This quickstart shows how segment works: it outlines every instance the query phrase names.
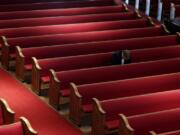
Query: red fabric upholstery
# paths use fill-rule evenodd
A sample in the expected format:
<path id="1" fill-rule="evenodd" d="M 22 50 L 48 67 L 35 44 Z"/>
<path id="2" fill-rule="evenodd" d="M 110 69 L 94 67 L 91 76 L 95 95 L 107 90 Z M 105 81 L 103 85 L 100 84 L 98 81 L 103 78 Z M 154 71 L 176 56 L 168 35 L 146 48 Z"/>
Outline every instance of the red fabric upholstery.
<path id="1" fill-rule="evenodd" d="M 100 22 L 82 23 L 75 24 L 59 25 L 52 25 L 44 26 L 28 27 L 16 28 L 12 28 L 4 29 L 0 30 L 0 34 L 9 38 L 17 37 L 36 36 L 42 35 L 61 34 L 70 33 L 83 32 L 94 31 L 109 30 L 118 29 L 137 28 L 141 28 L 150 26 L 150 24 L 146 17 L 142 19 L 131 20 L 117 21 Z"/>
<path id="2" fill-rule="evenodd" d="M 86 7 L 76 8 L 58 9 L 49 9 L 39 10 L 23 11 L 5 12 L 0 12 L 0 18 L 1 20 L 16 19 L 33 18 L 45 17 L 62 16 L 79 15 L 92 14 L 109 13 L 114 13 L 124 11 L 124 9 L 121 5 L 111 6 L 93 7 Z"/>
<path id="3" fill-rule="evenodd" d="M 178 0 L 162 0 L 163 4 L 163 6 L 164 10 L 169 11 L 170 9 L 170 5 L 171 3 L 180 4 L 180 1 Z"/>
<path id="4" fill-rule="evenodd" d="M 117 98 L 129 96 L 139 95 L 142 94 L 158 92 L 163 91 L 180 88 L 179 83 L 180 80 L 178 79 L 180 76 L 180 74 L 167 74 L 163 75 L 159 75 L 148 77 L 142 77 L 134 79 L 120 80 L 115 81 L 98 83 L 90 84 L 78 85 L 77 88 L 80 94 L 83 98 L 82 99 L 82 104 L 86 105 L 87 104 L 92 104 L 92 98 L 94 97 L 100 100 L 103 100 Z"/>
<path id="5" fill-rule="evenodd" d="M 107 121 L 105 126 L 106 126 L 107 129 L 111 130 L 116 129 L 119 124 L 119 122 L 117 118 L 116 120 L 108 121 Z"/>
<path id="6" fill-rule="evenodd" d="M 158 133 L 162 133 L 164 132 L 176 130 L 180 129 L 180 110 L 179 108 L 177 109 L 164 111 L 155 113 L 151 113 L 142 115 L 138 115 L 130 117 L 128 119 L 130 125 L 135 131 L 134 135 L 145 134 L 149 133 L 147 132 L 153 130 L 154 130 Z M 168 122 L 170 124 L 167 124 L 167 120 Z"/>
<path id="7" fill-rule="evenodd" d="M 65 56 L 69 56 L 81 54 L 96 53 L 102 52 L 115 51 L 125 49 L 129 49 L 148 48 L 162 46 L 172 45 L 176 45 L 177 43 L 177 36 L 173 35 L 168 35 L 170 36 L 164 36 L 150 37 L 140 38 L 128 39 L 118 40 L 106 41 L 96 42 L 86 43 L 76 44 L 66 45 L 39 47 L 26 48 L 22 48 L 22 52 L 25 57 L 25 64 L 30 64 L 31 62 L 31 57 L 33 56 L 39 59 L 44 58 L 60 57 Z M 143 45 L 146 44 L 146 46 Z"/>
<path id="8" fill-rule="evenodd" d="M 53 2 L 37 3 L 23 4 L 7 5 L 0 5 L 0 10 L 1 12 L 6 11 L 17 11 L 30 10 L 43 9 L 47 9 L 64 8 L 81 7 L 99 6 L 115 5 L 113 4 L 116 4 L 112 1 L 114 0 L 102 0 L 104 1 L 100 0 L 91 1 L 87 0 L 89 1 L 74 1 L 66 3 L 67 2 Z"/>
<path id="9" fill-rule="evenodd" d="M 116 80 L 133 78 L 138 77 L 140 77 L 154 75 L 169 73 L 178 72 L 180 71 L 180 59 L 171 59 L 169 60 L 155 61 L 151 62 L 141 63 L 137 63 L 121 66 L 115 66 L 99 67 L 93 68 L 81 69 L 66 71 L 60 72 L 62 71 L 56 72 L 57 79 L 58 78 L 59 79 L 61 83 L 60 87 L 64 89 L 69 87 L 69 83 L 72 82 L 73 82 L 78 85 L 85 84 L 87 84 L 101 82 Z M 49 80 L 49 76 L 43 76 L 41 80 L 45 83 L 46 83 L 51 80 Z M 52 69 L 54 69 L 57 71 L 59 71 L 55 68 Z M 43 66 L 42 69 L 43 71 Z M 108 77 L 103 77 L 106 76 Z"/>
<path id="10" fill-rule="evenodd" d="M 3 119 L 2 108 L 0 106 L 0 125 L 2 125 L 4 120 Z"/>
<path id="11" fill-rule="evenodd" d="M 169 131 L 165 133 L 164 133 L 160 134 L 162 133 L 158 134 L 159 135 L 180 135 L 180 130 L 175 130 L 177 131 Z"/>
<path id="12" fill-rule="evenodd" d="M 14 47 L 18 45 L 21 47 L 26 48 L 30 47 L 47 46 L 61 44 L 81 43 L 86 42 L 100 41 L 109 40 L 124 39 L 136 37 L 147 37 L 154 36 L 165 35 L 165 33 L 162 27 L 158 26 L 157 27 L 147 28 L 138 28 L 130 29 L 112 30 L 103 31 L 91 32 L 87 32 L 77 33 L 53 35 L 37 36 L 28 37 L 14 38 L 10 38 L 8 39 L 8 43 L 10 46 L 11 52 L 13 52 L 15 51 Z"/>
<path id="13" fill-rule="evenodd" d="M 118 122 L 118 114 L 121 113 L 127 115 L 125 116 L 130 116 L 135 115 L 148 113 L 153 112 L 166 110 L 174 108 L 179 108 L 180 106 L 179 101 L 180 103 L 180 93 L 179 89 L 177 90 L 168 91 L 164 92 L 160 92 L 151 94 L 149 94 L 138 96 L 123 98 L 108 100 L 107 100 L 100 102 L 102 108 L 106 113 L 106 117 L 107 123 L 111 123 L 111 121 L 117 120 Z M 117 129 L 119 125 L 116 125 L 116 127 Z M 115 127 L 114 125 L 113 127 Z"/>
<path id="14" fill-rule="evenodd" d="M 68 24 L 77 23 L 94 22 L 110 21 L 117 20 L 128 20 L 137 18 L 135 12 L 129 12 L 125 13 L 114 13 L 98 14 L 84 15 L 66 16 L 62 17 L 62 16 L 51 17 L 33 18 L 20 19 L 2 20 L 0 22 L 0 28 L 16 28 L 20 27 L 37 26 L 53 25 L 62 24 Z"/>
<path id="15" fill-rule="evenodd" d="M 19 122 L 15 123 L 10 125 L 0 126 L 0 134 L 3 135 L 24 135 L 23 132 L 23 128 L 21 123 Z"/>

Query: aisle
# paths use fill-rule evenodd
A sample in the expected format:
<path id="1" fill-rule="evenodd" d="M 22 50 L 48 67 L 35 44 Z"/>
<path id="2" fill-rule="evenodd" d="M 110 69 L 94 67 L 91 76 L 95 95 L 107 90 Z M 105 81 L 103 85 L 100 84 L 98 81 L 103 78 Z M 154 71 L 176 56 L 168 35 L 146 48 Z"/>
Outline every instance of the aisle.
<path id="1" fill-rule="evenodd" d="M 32 93 L 24 86 L 5 71 L 1 69 L 0 70 L 0 97 L 4 98 L 8 103 L 12 109 L 16 112 L 16 121 L 20 116 L 24 116 L 29 119 L 33 127 L 37 132 L 38 130 L 39 135 L 82 135 L 82 133 L 57 113 L 42 101 L 37 96 Z"/>

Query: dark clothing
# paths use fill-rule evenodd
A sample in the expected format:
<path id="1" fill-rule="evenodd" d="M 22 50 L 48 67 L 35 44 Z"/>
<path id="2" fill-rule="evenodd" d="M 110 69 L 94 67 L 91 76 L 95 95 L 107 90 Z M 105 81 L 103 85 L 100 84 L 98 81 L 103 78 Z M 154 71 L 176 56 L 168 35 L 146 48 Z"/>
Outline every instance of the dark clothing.
<path id="1" fill-rule="evenodd" d="M 112 65 L 119 65 L 123 64 L 122 61 L 122 51 L 117 51 L 113 53 L 112 56 Z M 124 62 L 124 64 L 128 64 L 131 63 L 131 59 L 129 58 L 130 59 L 125 59 Z"/>

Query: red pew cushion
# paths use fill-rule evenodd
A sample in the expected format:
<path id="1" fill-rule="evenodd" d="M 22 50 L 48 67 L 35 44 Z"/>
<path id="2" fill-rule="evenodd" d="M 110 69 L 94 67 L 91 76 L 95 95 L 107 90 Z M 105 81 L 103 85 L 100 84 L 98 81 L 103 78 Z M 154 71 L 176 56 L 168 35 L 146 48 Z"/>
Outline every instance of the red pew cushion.
<path id="1" fill-rule="evenodd" d="M 12 124 L 8 125 L 2 126 L 0 128 L 0 135 L 23 135 L 23 128 L 21 123 L 19 122 L 17 123 Z"/>
<path id="2" fill-rule="evenodd" d="M 49 83 L 50 81 L 50 80 L 49 76 L 43 76 L 42 78 L 41 76 L 41 81 L 44 83 Z"/>
<path id="3" fill-rule="evenodd" d="M 110 130 L 117 129 L 117 128 L 119 125 L 119 120 L 117 118 L 116 120 L 108 121 L 106 123 L 106 128 Z"/>
<path id="4" fill-rule="evenodd" d="M 62 89 L 64 90 L 60 90 L 61 95 L 64 97 L 71 95 L 70 94 L 70 90 L 68 89 Z"/>

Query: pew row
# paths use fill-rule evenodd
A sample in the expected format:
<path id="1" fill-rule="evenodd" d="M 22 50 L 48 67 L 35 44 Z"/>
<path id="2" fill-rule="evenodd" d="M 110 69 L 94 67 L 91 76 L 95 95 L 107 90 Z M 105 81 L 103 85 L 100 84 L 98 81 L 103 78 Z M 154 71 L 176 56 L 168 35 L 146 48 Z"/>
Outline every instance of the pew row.
<path id="1" fill-rule="evenodd" d="M 129 11 L 128 7 L 124 4 L 120 4 L 122 5 L 109 6 L 95 7 L 86 7 L 76 8 L 58 9 L 49 9 L 39 10 L 23 11 L 5 12 L 0 12 L 0 20 L 18 19 L 33 18 L 46 17 L 65 16 L 79 15 L 92 14 L 96 14 L 111 13 L 115 13 L 120 12 Z"/>
<path id="2" fill-rule="evenodd" d="M 24 11 L 29 10 L 46 9 L 54 9 L 65 8 L 80 7 L 84 7 L 101 6 L 106 6 L 115 5 L 117 4 L 113 1 L 115 0 L 92 0 L 94 1 L 89 0 L 87 1 L 79 1 L 63 2 L 53 2 L 37 3 L 28 3 L 22 4 L 6 5 L 0 5 L 0 12 L 15 11 Z"/>
<path id="3" fill-rule="evenodd" d="M 105 52 L 115 51 L 119 50 L 128 49 L 130 50 L 135 49 L 147 48 L 160 47 L 174 45 L 179 44 L 179 38 L 178 33 L 176 37 L 176 35 L 160 36 L 153 37 L 137 38 L 118 40 L 114 40 L 97 42 L 85 43 L 67 45 L 51 46 L 42 47 L 38 47 L 26 48 L 16 47 L 16 77 L 20 79 L 20 80 L 24 80 L 25 76 L 25 74 L 30 70 L 27 67 L 31 66 L 31 58 L 34 57 L 37 59 L 49 58 L 58 57 L 69 56 L 87 54 Z M 37 87 L 33 86 L 33 89 L 38 90 L 39 90 L 39 87 Z M 40 86 L 39 82 L 37 86 Z"/>
<path id="4" fill-rule="evenodd" d="M 3 40 L 2 49 L 2 57 L 1 61 L 3 66 L 8 69 L 9 65 L 9 61 L 13 58 L 14 60 L 16 56 L 15 53 L 15 46 L 19 46 L 23 48 L 36 47 L 45 46 L 49 46 L 61 44 L 61 45 L 66 44 L 89 42 L 97 41 L 101 41 L 114 40 L 131 38 L 140 37 L 149 37 L 163 35 L 167 35 L 169 32 L 165 30 L 165 27 L 161 26 L 156 26 L 144 28 L 141 28 L 113 30 L 102 31 L 86 32 L 77 33 L 61 34 L 52 35 L 36 36 L 27 37 L 11 38 L 7 38 L 3 37 L 2 40 Z"/>
<path id="5" fill-rule="evenodd" d="M 11 109 L 7 103 L 4 99 L 0 98 L 0 125 L 3 125 L 13 123 L 15 118 L 15 112 L 11 110 Z"/>
<path id="6" fill-rule="evenodd" d="M 121 114 L 119 116 L 119 124 L 120 122 L 119 131 L 119 135 L 137 135 L 148 134 L 149 131 L 154 130 L 158 133 L 169 132 L 167 131 L 175 130 L 179 130 L 180 128 L 180 108 L 175 108 L 177 109 L 174 109 L 162 111 L 151 113 L 144 114 L 127 117 L 125 115 Z M 167 124 L 167 121 L 171 123 Z"/>
<path id="7" fill-rule="evenodd" d="M 180 134 L 180 130 L 175 130 L 177 131 L 170 131 L 169 133 L 169 131 L 165 133 L 162 133 L 156 134 L 156 132 L 152 131 L 150 131 L 150 135 L 179 135 Z"/>
<path id="8" fill-rule="evenodd" d="M 143 15 L 141 15 L 137 12 L 131 11 L 129 12 L 112 13 L 98 14 L 90 14 L 84 15 L 66 16 L 46 17 L 36 18 L 15 19 L 7 20 L 1 20 L 0 23 L 0 27 L 1 29 L 8 28 L 28 27 L 35 26 L 55 25 L 66 24 L 80 23 L 95 22 L 111 21 L 120 20 L 128 20 L 137 19 L 141 17 Z"/>
<path id="9" fill-rule="evenodd" d="M 20 117 L 20 121 L 12 124 L 0 126 L 0 134 L 3 135 L 36 135 L 38 134 L 31 126 L 28 120 L 24 117 Z"/>
<path id="10" fill-rule="evenodd" d="M 28 27 L 14 28 L 0 29 L 0 35 L 9 38 L 23 37 L 34 36 L 46 35 L 57 34 L 75 33 L 80 32 L 98 31 L 107 30 L 119 29 L 136 28 L 140 28 L 153 26 L 155 25 L 151 18 L 147 17 L 149 18 L 145 18 L 133 20 L 125 20 L 117 21 L 99 22 L 84 23 L 70 24 L 56 25 L 40 26 Z"/>
<path id="11" fill-rule="evenodd" d="M 73 75 L 71 76 L 72 80 L 67 80 L 65 81 L 65 85 L 59 83 L 62 83 L 61 76 L 56 76 L 56 74 L 52 73 L 51 78 L 52 79 L 49 79 L 49 69 L 53 69 L 56 71 L 66 71 L 76 69 L 80 69 L 96 67 L 108 66 L 112 65 L 112 56 L 113 52 L 108 52 L 110 53 L 103 53 L 95 54 L 83 55 L 64 57 L 48 59 L 40 59 L 38 60 L 34 58 L 32 73 L 32 80 L 33 88 L 35 85 L 35 88 L 40 88 L 38 89 L 34 89 L 36 93 L 41 94 L 43 84 L 49 84 L 50 80 L 52 81 L 50 85 L 49 94 L 50 103 L 54 106 L 58 106 L 60 101 L 59 100 L 60 95 L 63 97 L 69 97 L 69 89 L 67 88 L 68 82 L 73 82 L 73 81 L 82 84 L 91 83 L 96 83 L 92 81 L 94 81 L 97 79 L 98 82 L 98 78 L 93 78 L 94 80 L 90 79 L 86 81 L 85 78 L 82 80 L 78 78 L 73 80 Z M 132 50 L 131 53 L 131 62 L 133 63 L 137 63 L 141 62 L 158 60 L 163 59 L 175 58 L 180 56 L 179 54 L 180 50 L 180 46 L 171 46 L 169 47 L 162 47 L 158 48 L 146 49 Z M 165 72 L 163 73 L 174 72 L 178 72 L 178 69 L 172 69 L 175 67 L 171 67 L 171 69 L 167 68 Z M 153 73 L 162 73 L 161 69 L 157 70 L 159 71 L 151 71 L 153 75 Z M 99 81 L 105 81 L 105 78 L 104 80 L 100 77 Z M 135 72 L 144 72 L 142 71 L 136 70 L 138 71 L 133 71 Z M 128 73 L 128 70 L 122 70 L 124 71 Z M 139 76 L 143 75 L 143 73 L 141 74 L 139 73 Z M 119 77 L 119 79 L 123 79 L 123 77 Z M 114 78 L 109 78 L 110 80 Z M 61 91 L 61 87 L 62 85 L 62 89 Z M 81 75 L 78 76 L 81 77 Z"/>
<path id="12" fill-rule="evenodd" d="M 81 119 L 83 116 L 88 114 L 92 112 L 92 98 L 96 98 L 100 100 L 100 101 L 105 100 L 119 98 L 124 97 L 128 97 L 132 96 L 145 94 L 150 93 L 160 92 L 169 90 L 180 89 L 179 80 L 180 75 L 178 71 L 178 73 L 165 74 L 152 76 L 142 77 L 130 79 L 111 81 L 107 82 L 95 83 L 91 84 L 77 85 L 73 83 L 69 84 L 71 85 L 70 94 L 70 111 L 69 115 L 72 121 L 77 124 L 80 125 L 81 123 Z"/>
<path id="13" fill-rule="evenodd" d="M 93 101 L 92 124 L 92 135 L 103 135 L 114 132 L 117 132 L 119 125 L 119 119 L 118 114 L 122 113 L 128 117 L 130 116 L 148 113 L 162 111 L 175 108 L 179 108 L 180 106 L 180 93 L 179 89 L 177 90 L 173 90 L 162 92 L 160 92 L 149 94 L 134 96 L 130 97 L 113 99 L 109 100 L 100 101 L 94 97 Z"/>

